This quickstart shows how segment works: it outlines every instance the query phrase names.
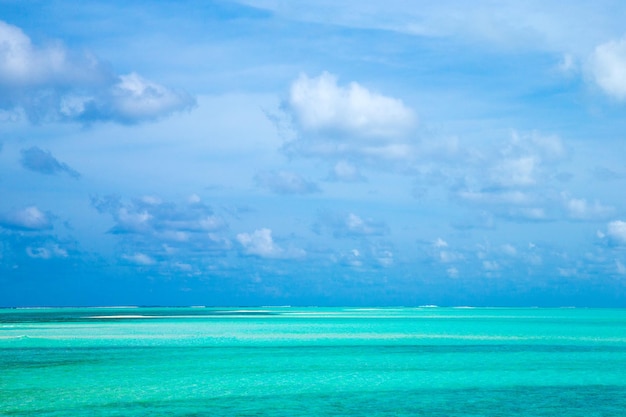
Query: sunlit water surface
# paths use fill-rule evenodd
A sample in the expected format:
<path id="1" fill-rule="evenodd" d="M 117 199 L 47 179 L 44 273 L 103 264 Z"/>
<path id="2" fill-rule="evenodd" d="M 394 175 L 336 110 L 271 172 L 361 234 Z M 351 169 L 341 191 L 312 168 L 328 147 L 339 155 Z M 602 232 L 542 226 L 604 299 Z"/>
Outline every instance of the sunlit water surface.
<path id="1" fill-rule="evenodd" d="M 626 416 L 626 310 L 560 309 L 385 308 L 375 309 L 274 307 L 246 309 L 186 308 L 100 308 L 0 310 L 0 415 L 7 416 L 366 416 Z"/>

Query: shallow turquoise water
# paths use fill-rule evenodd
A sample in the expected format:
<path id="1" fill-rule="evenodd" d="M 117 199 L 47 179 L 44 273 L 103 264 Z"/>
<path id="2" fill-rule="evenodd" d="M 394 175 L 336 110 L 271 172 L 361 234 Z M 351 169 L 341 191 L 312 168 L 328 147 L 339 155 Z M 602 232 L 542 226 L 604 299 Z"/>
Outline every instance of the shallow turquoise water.
<path id="1" fill-rule="evenodd" d="M 0 310 L 0 415 L 15 416 L 294 416 L 298 415 L 397 416 L 626 416 L 626 310 L 560 309 L 460 309 L 434 308 L 356 309 L 295 308 L 222 309 L 202 308 L 93 308 L 67 309 Z"/>

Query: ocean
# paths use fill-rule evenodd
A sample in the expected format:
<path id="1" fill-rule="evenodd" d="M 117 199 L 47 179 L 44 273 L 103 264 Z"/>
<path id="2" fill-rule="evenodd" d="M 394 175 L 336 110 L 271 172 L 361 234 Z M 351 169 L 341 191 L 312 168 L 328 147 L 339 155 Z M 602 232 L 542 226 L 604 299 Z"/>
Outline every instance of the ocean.
<path id="1" fill-rule="evenodd" d="M 626 310 L 609 309 L 411 308 L 306 308 L 284 307 L 250 308 L 112 308 L 0 309 L 0 416 L 395 416 L 626 416 Z"/>

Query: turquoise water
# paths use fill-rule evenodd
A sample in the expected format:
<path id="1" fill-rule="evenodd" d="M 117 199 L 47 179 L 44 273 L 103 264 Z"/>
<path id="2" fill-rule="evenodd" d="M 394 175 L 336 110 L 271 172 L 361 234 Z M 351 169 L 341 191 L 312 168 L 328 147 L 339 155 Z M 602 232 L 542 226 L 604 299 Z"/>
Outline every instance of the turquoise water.
<path id="1" fill-rule="evenodd" d="M 5 416 L 583 416 L 626 416 L 626 310 L 544 309 L 389 308 L 385 309 L 285 308 L 246 309 L 182 308 L 103 308 L 0 310 L 0 415 Z"/>

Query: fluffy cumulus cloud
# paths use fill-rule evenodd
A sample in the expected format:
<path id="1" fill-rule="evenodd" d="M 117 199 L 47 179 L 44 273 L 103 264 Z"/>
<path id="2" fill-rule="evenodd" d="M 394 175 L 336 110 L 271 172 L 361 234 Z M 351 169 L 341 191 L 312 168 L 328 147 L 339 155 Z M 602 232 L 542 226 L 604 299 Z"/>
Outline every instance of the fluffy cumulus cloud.
<path id="1" fill-rule="evenodd" d="M 606 234 L 613 243 L 621 245 L 626 245 L 626 221 L 616 220 L 608 223 L 607 228 Z"/>
<path id="2" fill-rule="evenodd" d="M 41 46 L 33 45 L 30 39 L 20 28 L 0 21 L 0 110 L 24 115 L 32 122 L 61 121 L 76 121 L 86 123 L 97 121 L 114 121 L 122 123 L 132 123 L 159 118 L 178 110 L 188 109 L 195 105 L 195 99 L 185 92 L 172 89 L 145 79 L 134 73 L 123 75 L 116 74 L 94 56 L 69 50 L 59 42 Z"/>
<path id="3" fill-rule="evenodd" d="M 7 212 L 0 215 L 0 227 L 1 227 L 11 230 L 36 231 L 49 230 L 53 228 L 52 219 L 52 214 L 45 212 L 43 212 L 35 206 L 30 206 L 20 209 L 18 209 Z"/>
<path id="4" fill-rule="evenodd" d="M 58 161 L 49 151 L 34 146 L 30 148 L 21 150 L 21 165 L 26 169 L 43 174 L 50 175 L 54 175 L 64 173 L 74 178 L 79 178 L 80 174 L 66 164 Z"/>
<path id="5" fill-rule="evenodd" d="M 290 154 L 313 157 L 327 157 L 341 159 L 352 156 L 359 159 L 384 160 L 407 160 L 413 152 L 410 135 L 416 124 L 416 115 L 401 100 L 373 92 L 355 82 L 344 85 L 339 84 L 336 76 L 325 72 L 315 78 L 303 74 L 292 84 L 289 95 L 283 104 L 283 109 L 290 119 L 295 133 L 295 138 L 286 144 L 285 151 Z"/>
<path id="6" fill-rule="evenodd" d="M 288 100 L 288 104 L 293 113 L 299 126 L 306 130 L 332 135 L 354 135 L 364 138 L 392 138 L 403 134 L 414 124 L 414 115 L 401 101 L 372 92 L 357 83 L 353 82 L 346 86 L 339 86 L 334 75 L 324 72 L 320 76 L 311 78 L 303 74 L 293 83 Z"/>
<path id="7" fill-rule="evenodd" d="M 590 59 L 590 71 L 593 79 L 603 92 L 610 96 L 619 100 L 626 100 L 626 37 L 616 40 L 612 40 L 597 46 L 594 51 Z"/>
<path id="8" fill-rule="evenodd" d="M 286 171 L 267 171 L 259 173 L 255 176 L 255 181 L 258 186 L 269 190 L 278 194 L 307 194 L 319 192 L 320 190 L 316 183 L 310 181 L 295 173 Z"/>
<path id="9" fill-rule="evenodd" d="M 236 238 L 246 254 L 253 255 L 265 258 L 296 258 L 304 256 L 305 252 L 301 249 L 289 248 L 291 249 L 285 249 L 276 244 L 273 239 L 271 229 L 265 228 L 260 228 L 251 233 L 239 233 Z"/>

